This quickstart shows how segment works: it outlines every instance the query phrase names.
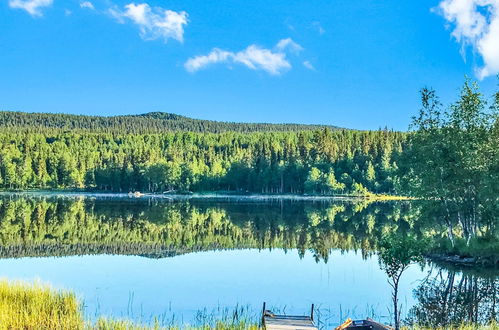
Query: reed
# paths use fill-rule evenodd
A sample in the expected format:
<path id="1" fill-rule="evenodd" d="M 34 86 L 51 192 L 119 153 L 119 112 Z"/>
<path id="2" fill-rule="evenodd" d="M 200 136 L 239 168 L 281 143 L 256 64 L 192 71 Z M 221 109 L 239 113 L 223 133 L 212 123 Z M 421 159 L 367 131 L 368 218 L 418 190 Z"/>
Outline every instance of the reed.
<path id="1" fill-rule="evenodd" d="M 492 322 L 492 323 L 488 325 L 468 324 L 464 324 L 451 326 L 439 327 L 426 327 L 416 326 L 406 327 L 402 327 L 402 329 L 407 330 L 462 330 L 499 330 L 499 324 Z"/>
<path id="2" fill-rule="evenodd" d="M 145 326 L 137 324 L 131 321 L 125 320 L 116 320 L 105 318 L 99 318 L 95 324 L 87 323 L 84 330 L 177 330 L 173 327 L 160 327 L 159 325 L 149 326 Z"/>
<path id="3" fill-rule="evenodd" d="M 259 329 L 258 324 L 244 321 L 243 320 L 236 322 L 229 322 L 225 320 L 218 320 L 212 323 L 193 326 L 188 324 L 181 326 L 161 326 L 157 324 L 150 326 L 137 324 L 131 321 L 123 320 L 116 320 L 104 318 L 100 318 L 95 324 L 88 324 L 85 328 L 85 330 L 178 330 L 182 329 L 189 330 L 255 330 Z"/>
<path id="4" fill-rule="evenodd" d="M 83 329 L 84 323 L 80 304 L 75 294 L 56 290 L 48 286 L 38 283 L 30 284 L 22 282 L 9 282 L 5 280 L 0 280 L 0 329 L 23 329 L 27 330 L 36 329 Z"/>

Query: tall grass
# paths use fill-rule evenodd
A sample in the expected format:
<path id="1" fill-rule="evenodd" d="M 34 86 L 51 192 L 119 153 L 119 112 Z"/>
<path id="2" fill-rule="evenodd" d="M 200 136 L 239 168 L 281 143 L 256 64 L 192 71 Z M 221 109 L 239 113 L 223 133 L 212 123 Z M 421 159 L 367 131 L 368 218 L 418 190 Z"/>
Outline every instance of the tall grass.
<path id="1" fill-rule="evenodd" d="M 55 290 L 48 286 L 37 283 L 31 284 L 20 282 L 9 282 L 1 279 L 0 284 L 0 329 L 23 329 L 27 330 L 50 329 L 82 329 L 84 325 L 81 308 L 78 300 L 74 294 Z"/>
<path id="2" fill-rule="evenodd" d="M 87 324 L 84 330 L 162 330 L 166 329 L 171 330 L 176 330 L 171 327 L 160 327 L 159 325 L 149 326 L 145 326 L 139 325 L 127 320 L 116 320 L 104 318 L 99 318 L 95 324 Z"/>
<path id="3" fill-rule="evenodd" d="M 440 327 L 428 328 L 430 327 L 421 327 L 417 326 L 407 327 L 402 327 L 402 329 L 407 330 L 431 330 L 429 329 L 436 330 L 499 330 L 499 325 L 496 323 L 492 323 L 489 325 L 465 324 L 452 326 Z"/>

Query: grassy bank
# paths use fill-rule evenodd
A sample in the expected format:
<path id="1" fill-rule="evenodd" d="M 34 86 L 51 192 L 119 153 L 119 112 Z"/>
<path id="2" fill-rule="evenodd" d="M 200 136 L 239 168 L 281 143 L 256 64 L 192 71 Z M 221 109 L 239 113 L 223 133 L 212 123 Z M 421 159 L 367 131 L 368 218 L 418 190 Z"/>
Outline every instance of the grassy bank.
<path id="1" fill-rule="evenodd" d="M 181 328 L 177 326 L 142 325 L 126 320 L 120 320 L 101 318 L 94 322 L 89 321 L 84 319 L 81 303 L 73 293 L 56 290 L 48 286 L 36 283 L 32 284 L 21 282 L 11 282 L 4 280 L 0 280 L 0 330 L 14 330 L 18 329 L 29 330 L 48 329 L 67 330 L 176 330 Z M 255 330 L 260 328 L 257 321 L 239 313 L 232 313 L 218 320 L 209 318 L 197 326 L 183 325 L 181 329 L 196 330 L 206 330 L 210 329 L 223 330 L 229 329 L 240 330 L 246 329 Z M 468 324 L 453 327 L 435 328 L 436 329 L 477 330 L 499 330 L 499 325 L 493 324 L 486 326 Z M 403 329 L 425 330 L 431 328 L 417 327 L 403 327 Z"/>
<path id="2" fill-rule="evenodd" d="M 0 329 L 78 329 L 82 328 L 84 324 L 79 301 L 73 293 L 59 292 L 37 284 L 33 285 L 20 282 L 14 282 L 0 281 Z"/>
<path id="3" fill-rule="evenodd" d="M 431 259 L 450 263 L 458 265 L 467 266 L 499 267 L 499 240 L 494 237 L 479 237 L 472 239 L 467 245 L 465 240 L 457 238 L 453 247 L 448 239 L 436 239 L 432 242 L 431 247 L 428 253 Z"/>

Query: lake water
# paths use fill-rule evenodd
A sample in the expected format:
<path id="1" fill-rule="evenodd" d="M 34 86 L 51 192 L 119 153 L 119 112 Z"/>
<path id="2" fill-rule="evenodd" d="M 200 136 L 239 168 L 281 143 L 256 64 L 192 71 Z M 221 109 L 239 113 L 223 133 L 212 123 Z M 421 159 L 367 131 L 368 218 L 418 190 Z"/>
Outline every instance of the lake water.
<path id="1" fill-rule="evenodd" d="M 291 199 L 181 198 L 129 198 L 125 196 L 89 195 L 56 195 L 38 194 L 0 194 L 0 277 L 11 279 L 36 280 L 76 292 L 84 302 L 87 316 L 93 319 L 99 316 L 123 317 L 147 323 L 156 317 L 164 324 L 196 324 L 208 317 L 220 317 L 240 307 L 257 320 L 264 300 L 269 308 L 290 314 L 307 314 L 313 302 L 318 308 L 318 316 L 321 326 L 328 328 L 339 324 L 347 318 L 371 317 L 386 323 L 391 323 L 391 290 L 385 274 L 380 268 L 375 251 L 376 244 L 383 232 L 413 230 L 418 208 L 412 202 L 382 202 L 372 203 L 344 200 L 311 199 L 295 200 Z M 403 276 L 400 292 L 404 318 L 444 323 L 471 320 L 486 320 L 489 315 L 498 315 L 499 279 L 496 271 L 463 271 L 436 264 L 411 265 Z"/>

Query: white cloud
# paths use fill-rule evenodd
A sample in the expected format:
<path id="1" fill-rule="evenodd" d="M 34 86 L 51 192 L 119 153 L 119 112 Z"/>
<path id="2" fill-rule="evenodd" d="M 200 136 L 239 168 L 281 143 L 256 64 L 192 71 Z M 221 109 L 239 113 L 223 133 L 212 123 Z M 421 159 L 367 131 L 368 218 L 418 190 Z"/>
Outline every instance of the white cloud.
<path id="1" fill-rule="evenodd" d="M 235 63 L 244 65 L 253 70 L 261 70 L 273 75 L 278 75 L 291 68 L 291 64 L 287 59 L 286 51 L 297 52 L 304 49 L 291 39 L 281 39 L 274 48 L 274 50 L 263 48 L 257 45 L 251 45 L 239 52 L 232 52 L 215 48 L 207 55 L 196 56 L 188 59 L 184 65 L 187 71 L 191 72 L 195 72 L 212 64 L 219 63 Z"/>
<path id="2" fill-rule="evenodd" d="M 244 50 L 234 54 L 233 59 L 234 62 L 243 64 L 250 68 L 254 70 L 263 70 L 273 75 L 277 75 L 290 68 L 291 68 L 291 64 L 286 60 L 286 54 L 282 52 L 273 52 L 268 49 L 262 48 L 256 45 L 250 45 Z"/>
<path id="3" fill-rule="evenodd" d="M 306 60 L 302 63 L 304 67 L 310 70 L 314 71 L 316 70 L 312 63 L 311 63 L 307 60 Z"/>
<path id="4" fill-rule="evenodd" d="M 83 8 L 94 10 L 95 8 L 92 2 L 88 1 L 82 1 L 84 2 L 80 2 L 80 7 Z"/>
<path id="5" fill-rule="evenodd" d="M 124 23 L 128 20 L 135 24 L 139 27 L 141 37 L 146 40 L 164 39 L 165 43 L 168 39 L 174 39 L 183 42 L 184 26 L 188 21 L 186 12 L 177 12 L 170 10 L 166 10 L 159 7 L 152 8 L 146 3 L 139 4 L 131 3 L 127 5 L 123 11 L 113 8 L 109 10 L 110 14 L 117 19 L 119 23 Z"/>
<path id="6" fill-rule="evenodd" d="M 483 65 L 475 70 L 477 75 L 480 79 L 499 73 L 499 0 L 444 0 L 439 4 L 438 11 L 452 27 L 451 35 L 462 44 L 463 56 L 466 47 L 471 46 L 475 52 L 479 54 L 483 61 Z"/>
<path id="7" fill-rule="evenodd" d="M 198 56 L 188 59 L 184 66 L 189 72 L 195 72 L 202 68 L 214 63 L 226 62 L 227 61 L 234 56 L 234 53 L 226 51 L 216 48 L 214 48 L 208 55 L 204 55 Z"/>
<path id="8" fill-rule="evenodd" d="M 9 6 L 12 8 L 22 9 L 28 12 L 30 15 L 35 16 L 42 16 L 41 8 L 48 7 L 48 6 L 52 5 L 53 1 L 54 0 L 9 0 Z"/>
<path id="9" fill-rule="evenodd" d="M 303 47 L 295 42 L 290 38 L 286 38 L 281 40 L 277 43 L 276 48 L 281 51 L 285 51 L 287 49 L 295 53 L 298 53 L 303 50 Z"/>

